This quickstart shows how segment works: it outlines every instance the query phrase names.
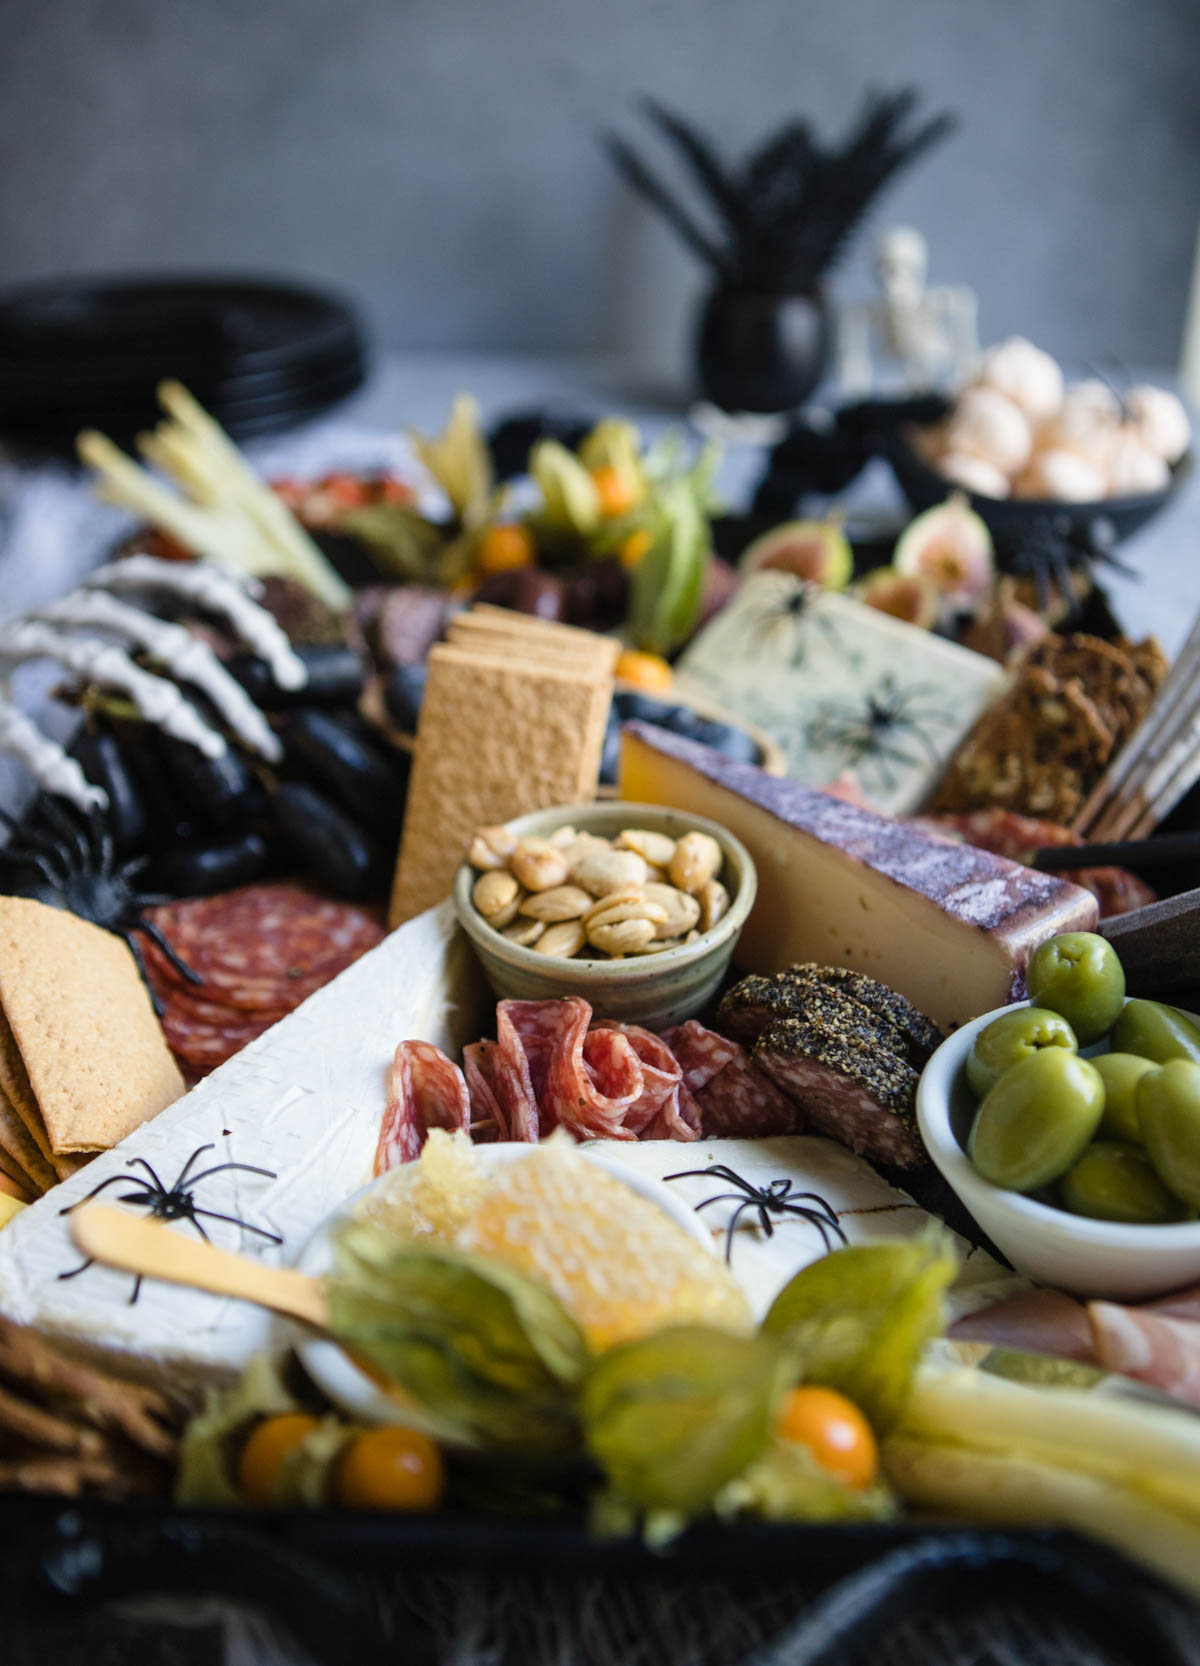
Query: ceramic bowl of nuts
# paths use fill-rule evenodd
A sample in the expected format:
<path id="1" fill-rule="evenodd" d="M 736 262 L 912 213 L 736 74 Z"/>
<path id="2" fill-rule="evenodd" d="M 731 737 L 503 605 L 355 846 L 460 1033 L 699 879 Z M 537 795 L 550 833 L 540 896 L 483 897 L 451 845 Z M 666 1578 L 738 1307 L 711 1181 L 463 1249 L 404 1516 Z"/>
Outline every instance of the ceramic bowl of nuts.
<path id="1" fill-rule="evenodd" d="M 661 1030 L 700 1012 L 717 991 L 757 891 L 756 867 L 743 844 L 718 823 L 677 810 L 614 800 L 533 812 L 501 826 L 477 830 L 453 888 L 456 911 L 497 997 L 529 1000 L 578 995 L 590 1003 L 596 1016 Z"/>

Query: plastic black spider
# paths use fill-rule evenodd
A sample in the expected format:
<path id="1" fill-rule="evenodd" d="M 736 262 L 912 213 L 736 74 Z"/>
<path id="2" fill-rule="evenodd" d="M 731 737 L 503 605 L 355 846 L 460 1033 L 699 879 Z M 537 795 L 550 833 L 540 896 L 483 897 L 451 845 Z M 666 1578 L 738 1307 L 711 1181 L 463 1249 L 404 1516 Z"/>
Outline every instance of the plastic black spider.
<path id="1" fill-rule="evenodd" d="M 1056 590 L 1070 617 L 1080 612 L 1081 598 L 1078 575 L 1094 580 L 1093 568 L 1101 564 L 1133 579 L 1139 575 L 1116 556 L 1117 528 L 1107 515 L 1082 519 L 1064 514 L 1037 516 L 1025 524 L 1005 528 L 995 536 L 998 569 L 1014 576 L 1033 578 L 1038 607 L 1043 612 L 1050 610 Z"/>
<path id="2" fill-rule="evenodd" d="M 10 827 L 10 838 L 0 851 L 1 893 L 31 898 L 74 914 L 125 938 L 160 1017 L 162 1009 L 149 981 L 135 934 L 141 933 L 150 940 L 183 978 L 195 985 L 203 978 L 181 959 L 157 927 L 143 916 L 143 909 L 172 900 L 167 896 L 138 892 L 135 881 L 150 859 L 144 856 L 117 864 L 113 840 L 101 810 L 71 814 L 48 793 L 39 798 L 37 808 L 44 830 L 30 816 L 20 823 L 0 809 L 0 822 Z"/>
<path id="3" fill-rule="evenodd" d="M 714 1195 L 696 1206 L 696 1213 L 718 1201 L 733 1201 L 737 1204 L 726 1229 L 725 1258 L 727 1265 L 731 1264 L 733 1237 L 741 1216 L 747 1210 L 758 1210 L 760 1228 L 769 1239 L 775 1228 L 771 1215 L 791 1214 L 804 1218 L 819 1231 L 826 1251 L 831 1249 L 830 1233 L 834 1234 L 845 1245 L 848 1239 L 831 1205 L 814 1192 L 792 1192 L 793 1181 L 785 1178 L 774 1180 L 764 1187 L 756 1187 L 726 1165 L 718 1164 L 707 1168 L 680 1172 L 663 1177 L 668 1181 L 688 1177 L 715 1177 L 738 1187 L 739 1191 Z"/>
<path id="4" fill-rule="evenodd" d="M 842 750 L 847 766 L 874 765 L 881 784 L 890 790 L 896 782 L 892 764 L 915 765 L 922 760 L 904 747 L 905 740 L 912 740 L 934 766 L 941 762 L 935 743 L 928 731 L 931 725 L 953 725 L 956 720 L 955 714 L 928 704 L 929 697 L 936 692 L 931 684 L 900 685 L 891 671 L 861 700 L 832 700 L 824 702 L 808 728 L 808 739 L 813 748 Z"/>
<path id="5" fill-rule="evenodd" d="M 118 1201 L 147 1208 L 152 1218 L 166 1221 L 187 1219 L 207 1243 L 211 1241 L 198 1216 L 228 1222 L 278 1245 L 284 1241 L 279 1235 L 230 1215 L 198 1207 L 193 1198 L 194 1189 L 202 1181 L 218 1173 L 237 1170 L 275 1179 L 277 1174 L 264 1168 L 237 1162 L 221 1163 L 194 1175 L 190 1172 L 197 1159 L 215 1147 L 210 1143 L 198 1148 L 192 1153 L 172 1186 L 165 1187 L 148 1161 L 138 1156 L 131 1160 L 126 1168 L 140 1167 L 146 1171 L 149 1180 L 126 1173 L 110 1176 L 77 1202 L 58 1212 L 65 1216 L 115 1184 L 126 1183 L 138 1188 L 119 1197 Z M 57 1275 L 60 1280 L 74 1278 L 94 1264 L 94 1258 L 87 1258 L 79 1266 Z M 140 1273 L 135 1279 L 129 1305 L 137 1302 L 142 1282 Z"/>
<path id="6" fill-rule="evenodd" d="M 786 662 L 793 670 L 803 665 L 809 642 L 810 628 L 819 629 L 829 641 L 842 651 L 849 662 L 854 663 L 860 656 L 844 648 L 836 625 L 817 604 L 823 592 L 821 586 L 806 580 L 796 580 L 793 587 L 768 600 L 744 626 L 751 648 L 763 649 L 775 626 L 782 624 L 792 626 L 792 646 Z"/>

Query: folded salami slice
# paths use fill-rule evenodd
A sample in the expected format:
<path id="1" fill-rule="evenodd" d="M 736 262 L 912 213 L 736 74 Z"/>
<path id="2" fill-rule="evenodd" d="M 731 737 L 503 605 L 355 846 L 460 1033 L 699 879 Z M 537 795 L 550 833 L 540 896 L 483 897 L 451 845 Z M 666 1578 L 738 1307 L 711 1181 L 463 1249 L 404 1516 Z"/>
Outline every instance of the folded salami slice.
<path id="1" fill-rule="evenodd" d="M 509 1138 L 508 1122 L 492 1084 L 493 1072 L 499 1062 L 497 1044 L 483 1041 L 465 1046 L 463 1052 L 463 1069 L 469 1096 L 471 1115 L 470 1131 L 472 1140 L 478 1143 L 505 1141 Z"/>
<path id="2" fill-rule="evenodd" d="M 497 1005 L 497 1031 L 499 1043 L 520 1079 L 528 1087 L 532 1134 L 513 1132 L 514 1139 L 531 1138 L 535 1140 L 556 1126 L 546 1099 L 551 1058 L 565 1022 L 565 1003 L 561 1001 L 530 1001 L 504 1000 Z M 573 1007 L 585 1009 L 588 1022 L 591 1015 L 590 1004 L 574 997 Z"/>
<path id="3" fill-rule="evenodd" d="M 641 1139 L 672 1139 L 690 1141 L 699 1138 L 701 1123 L 699 1108 L 685 1084 L 680 1062 L 665 1040 L 640 1026 L 601 1021 L 593 1026 L 585 1046 L 585 1059 L 596 1031 L 611 1030 L 623 1035 L 640 1061 L 644 1082 L 643 1093 L 626 1112 L 623 1126 Z"/>
<path id="4" fill-rule="evenodd" d="M 733 1059 L 739 1056 L 741 1049 L 738 1043 L 707 1028 L 694 1019 L 663 1032 L 662 1038 L 681 1067 L 683 1082 L 692 1095 L 697 1095 Z"/>
<path id="5" fill-rule="evenodd" d="M 556 1123 L 582 1139 L 596 1137 L 630 1139 L 637 1137 L 625 1125 L 625 1116 L 646 1089 L 641 1063 L 626 1037 L 613 1030 L 596 1030 L 585 1058 L 584 1047 L 591 1018 L 591 1005 L 578 997 L 538 1004 L 548 1009 L 546 1019 L 558 1029 L 551 1052 L 545 1094 L 539 1102 Z"/>
<path id="6" fill-rule="evenodd" d="M 903 1060 L 848 1040 L 826 1027 L 788 1018 L 769 1025 L 756 1042 L 751 1059 L 800 1109 L 813 1129 L 843 1143 L 858 1154 L 901 1169 L 920 1166 L 926 1159 L 915 1121 L 916 1071 Z"/>
<path id="7" fill-rule="evenodd" d="M 417 1159 L 431 1127 L 469 1132 L 472 1111 L 463 1071 L 431 1043 L 405 1040 L 397 1047 L 392 1066 L 389 1099 L 384 1115 L 375 1160 L 375 1174 L 380 1174 L 393 1167 Z"/>

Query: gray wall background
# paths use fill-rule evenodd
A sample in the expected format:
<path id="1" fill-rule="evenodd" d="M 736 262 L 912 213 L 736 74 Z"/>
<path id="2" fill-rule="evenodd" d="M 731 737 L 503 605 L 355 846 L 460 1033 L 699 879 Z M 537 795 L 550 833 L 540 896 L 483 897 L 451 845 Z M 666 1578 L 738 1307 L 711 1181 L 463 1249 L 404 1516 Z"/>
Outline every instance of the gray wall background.
<path id="1" fill-rule="evenodd" d="M 1176 363 L 1200 212 L 1200 2 L 1192 0 L 502 0 L 0 0 L 0 281 L 133 269 L 260 269 L 330 281 L 359 297 L 379 340 L 404 347 L 637 352 L 656 373 L 680 366 L 700 273 L 618 180 L 594 138 L 606 122 L 639 132 L 630 97 L 644 89 L 696 116 L 736 155 L 791 112 L 808 112 L 828 135 L 846 126 L 866 85 L 919 84 L 930 108 L 956 108 L 963 128 L 888 194 L 872 226 L 911 220 L 933 243 L 933 276 L 977 287 L 985 341 L 1019 330 L 1074 362 L 1108 350 L 1136 363 Z M 838 277 L 842 296 L 865 289 L 867 238 Z"/>

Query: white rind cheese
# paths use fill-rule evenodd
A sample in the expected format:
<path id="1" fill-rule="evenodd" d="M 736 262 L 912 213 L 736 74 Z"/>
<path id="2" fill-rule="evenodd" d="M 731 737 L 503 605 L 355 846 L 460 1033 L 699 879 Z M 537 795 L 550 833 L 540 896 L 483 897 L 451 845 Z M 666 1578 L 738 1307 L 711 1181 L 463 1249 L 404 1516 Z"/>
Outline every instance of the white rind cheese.
<path id="1" fill-rule="evenodd" d="M 1095 929 L 1099 912 L 1093 894 L 1064 880 L 838 800 L 794 781 L 775 778 L 666 731 L 636 722 L 623 728 L 620 780 L 622 798 L 692 811 L 724 825 L 746 844 L 758 869 L 758 898 L 734 953 L 739 966 L 767 974 L 804 960 L 852 967 L 903 993 L 942 1027 L 952 1027 L 1024 995 L 1024 968 L 1037 945 L 1058 932 Z"/>
<path id="2" fill-rule="evenodd" d="M 131 1277 L 97 1266 L 64 1281 L 60 1275 L 81 1263 L 62 1212 L 111 1176 L 141 1177 L 145 1171 L 126 1165 L 143 1158 L 169 1188 L 196 1147 L 212 1144 L 196 1169 L 234 1160 L 275 1171 L 274 1180 L 232 1170 L 202 1181 L 194 1197 L 197 1205 L 249 1221 L 283 1237 L 278 1247 L 223 1221 L 203 1221 L 219 1246 L 281 1265 L 293 1260 L 319 1223 L 370 1177 L 395 1046 L 403 1039 L 422 1036 L 457 1057 L 464 1041 L 478 1036 L 487 1010 L 472 955 L 447 903 L 408 922 L 177 1102 L 28 1208 L 0 1232 L 0 1313 L 110 1354 L 132 1373 L 163 1377 L 179 1387 L 229 1379 L 280 1331 L 268 1314 L 249 1304 L 145 1280 L 137 1303 L 130 1305 Z M 119 1201 L 126 1188 L 114 1184 L 102 1195 Z M 183 1221 L 172 1230 L 190 1234 L 194 1229 Z"/>

